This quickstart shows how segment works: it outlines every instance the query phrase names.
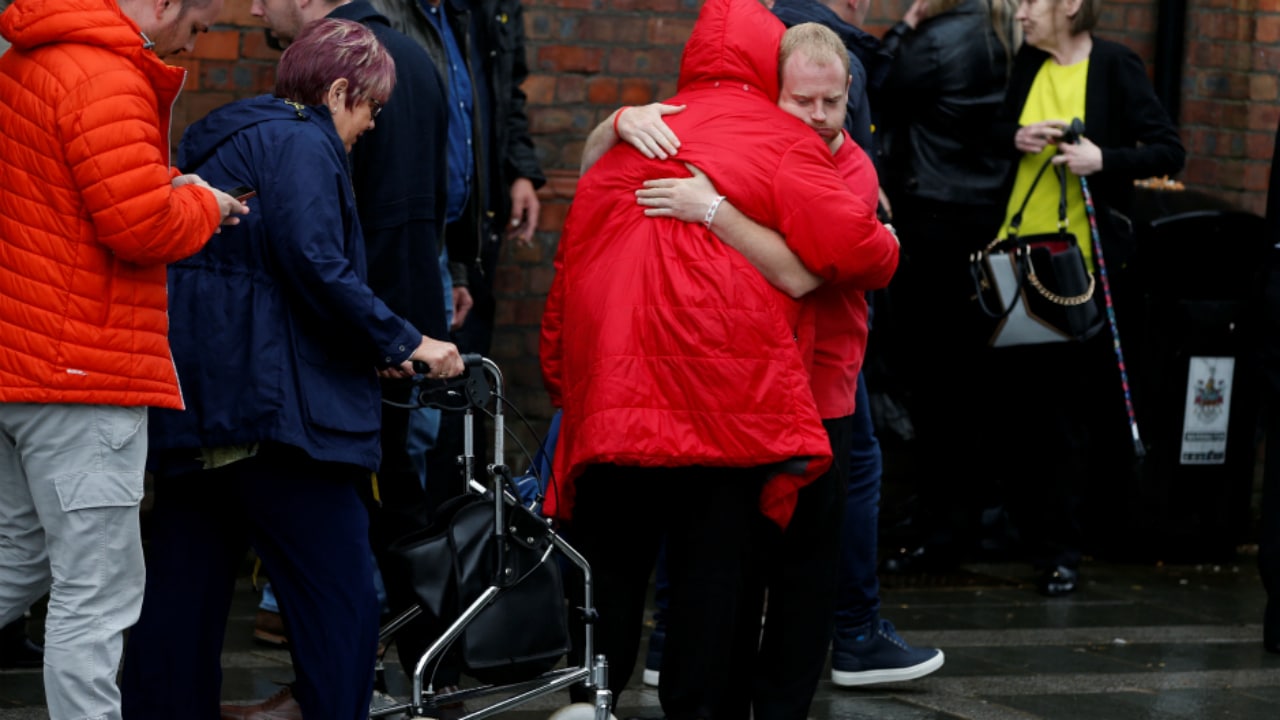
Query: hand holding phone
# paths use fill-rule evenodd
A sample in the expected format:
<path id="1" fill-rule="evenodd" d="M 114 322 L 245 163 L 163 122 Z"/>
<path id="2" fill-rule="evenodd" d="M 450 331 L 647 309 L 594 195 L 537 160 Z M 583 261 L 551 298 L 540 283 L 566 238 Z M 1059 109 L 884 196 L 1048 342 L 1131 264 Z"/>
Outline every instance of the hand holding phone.
<path id="1" fill-rule="evenodd" d="M 257 195 L 257 191 L 246 185 L 241 185 L 226 191 L 226 192 L 238 201 L 242 203 Z"/>

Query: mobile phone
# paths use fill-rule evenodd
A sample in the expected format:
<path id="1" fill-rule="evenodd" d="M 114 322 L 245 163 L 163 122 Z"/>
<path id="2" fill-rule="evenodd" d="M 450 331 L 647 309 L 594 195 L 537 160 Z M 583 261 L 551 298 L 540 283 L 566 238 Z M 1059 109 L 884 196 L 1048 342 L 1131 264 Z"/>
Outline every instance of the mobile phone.
<path id="1" fill-rule="evenodd" d="M 242 203 L 256 195 L 257 191 L 246 185 L 241 185 L 226 191 L 226 192 L 237 200 Z"/>

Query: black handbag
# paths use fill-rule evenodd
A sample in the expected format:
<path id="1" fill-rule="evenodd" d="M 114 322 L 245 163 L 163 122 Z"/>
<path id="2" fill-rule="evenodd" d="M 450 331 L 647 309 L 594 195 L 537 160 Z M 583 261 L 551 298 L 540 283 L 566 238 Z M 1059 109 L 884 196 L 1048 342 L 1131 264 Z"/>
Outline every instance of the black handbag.
<path id="1" fill-rule="evenodd" d="M 506 533 L 495 537 L 493 496 L 469 493 L 441 504 L 431 525 L 392 544 L 391 555 L 399 560 L 398 572 L 406 572 L 426 617 L 440 633 L 492 584 L 502 587 L 496 598 L 467 625 L 457 641 L 463 666 L 470 675 L 485 683 L 504 684 L 528 680 L 552 669 L 569 650 L 567 612 L 559 565 L 554 556 L 548 557 L 550 542 L 546 523 L 523 507 L 508 502 L 505 512 Z M 498 567 L 498 542 L 502 543 L 502 567 Z"/>
<path id="2" fill-rule="evenodd" d="M 1025 236 L 1018 233 L 1023 214 L 1036 186 L 1053 161 L 1051 157 L 1039 170 L 1019 209 L 1011 219 L 1008 236 L 994 241 L 984 250 L 970 255 L 970 270 L 975 289 L 974 298 L 990 328 L 989 346 L 997 347 L 1086 340 L 1104 328 L 1104 319 L 1094 295 L 1096 280 L 1085 264 L 1077 239 L 1067 228 L 1066 167 L 1054 166 L 1060 187 L 1057 232 Z"/>

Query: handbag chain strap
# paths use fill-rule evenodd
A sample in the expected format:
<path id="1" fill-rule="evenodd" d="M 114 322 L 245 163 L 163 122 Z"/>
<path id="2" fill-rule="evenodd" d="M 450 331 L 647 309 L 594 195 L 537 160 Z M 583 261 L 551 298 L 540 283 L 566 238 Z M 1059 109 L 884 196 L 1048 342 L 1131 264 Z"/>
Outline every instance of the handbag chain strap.
<path id="1" fill-rule="evenodd" d="M 1008 236 L 1004 239 L 998 238 L 992 241 L 985 250 L 985 254 L 989 254 L 1002 242 L 1007 240 L 1014 245 L 1013 252 L 1023 267 L 1024 276 L 1042 297 L 1055 304 L 1068 307 L 1082 305 L 1092 300 L 1096 287 L 1096 279 L 1093 273 L 1088 273 L 1089 281 L 1088 287 L 1080 295 L 1068 296 L 1060 295 L 1047 288 L 1039 279 L 1031 262 L 1025 244 L 1018 241 L 1018 235 L 1024 212 L 1040 180 L 1055 158 L 1051 155 L 1041 166 L 1031 184 L 1018 210 L 1010 219 Z M 1067 198 L 1066 167 L 1062 165 L 1054 166 L 1054 170 L 1059 182 L 1058 223 L 1058 231 L 1060 235 L 1066 235 L 1068 225 L 1067 218 Z"/>

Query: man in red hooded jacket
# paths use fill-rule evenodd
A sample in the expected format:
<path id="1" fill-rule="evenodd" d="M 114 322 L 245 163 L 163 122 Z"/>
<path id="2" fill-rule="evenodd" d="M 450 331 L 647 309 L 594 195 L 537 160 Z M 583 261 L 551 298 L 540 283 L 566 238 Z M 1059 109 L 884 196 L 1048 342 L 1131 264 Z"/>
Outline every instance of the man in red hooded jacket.
<path id="1" fill-rule="evenodd" d="M 669 719 L 737 716 L 751 673 L 728 665 L 752 659 L 758 636 L 745 621 L 746 568 L 753 559 L 750 526 L 759 509 L 781 526 L 788 522 L 798 489 L 828 467 L 831 453 L 808 382 L 797 338 L 812 336 L 812 321 L 736 252 L 708 236 L 716 208 L 710 207 L 701 226 L 645 216 L 633 193 L 645 180 L 677 174 L 683 166 L 649 158 L 621 145 L 606 154 L 583 178 L 561 240 L 555 281 L 544 318 L 542 357 L 545 383 L 564 415 L 555 476 L 544 507 L 559 519 L 572 519 L 573 537 L 594 568 L 598 592 L 597 646 L 609 657 L 614 693 L 625 687 L 637 651 L 645 591 L 659 537 L 666 531 L 672 597 L 661 700 Z M 884 286 L 897 263 L 897 242 L 875 219 L 873 207 L 849 193 L 827 149 L 811 129 L 777 109 L 779 23 L 754 0 L 709 0 L 684 52 L 679 94 L 668 102 L 689 107 L 670 123 L 682 140 L 681 159 L 701 166 L 741 212 L 782 233 L 793 250 L 817 276 L 869 288 Z M 850 229 L 834 241 L 827 229 L 834 225 Z"/>

